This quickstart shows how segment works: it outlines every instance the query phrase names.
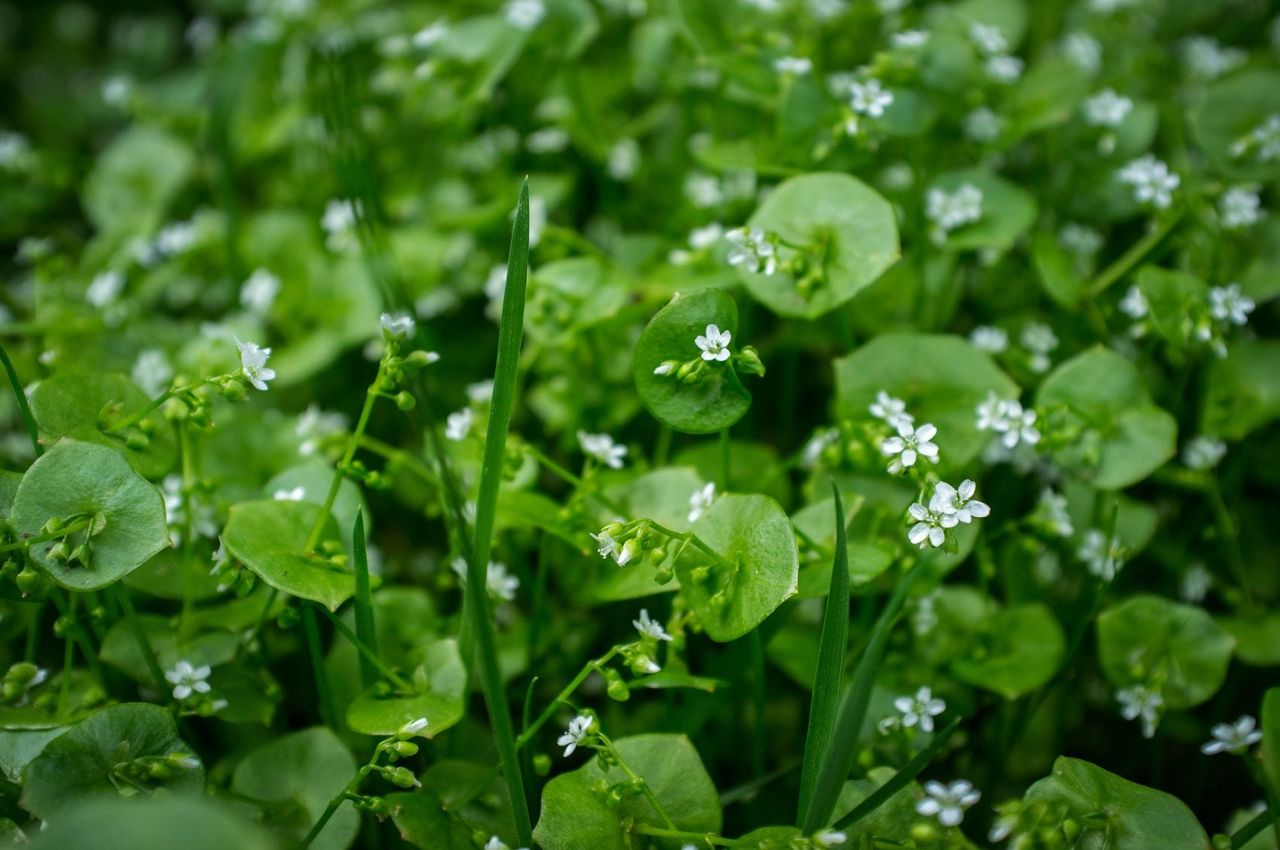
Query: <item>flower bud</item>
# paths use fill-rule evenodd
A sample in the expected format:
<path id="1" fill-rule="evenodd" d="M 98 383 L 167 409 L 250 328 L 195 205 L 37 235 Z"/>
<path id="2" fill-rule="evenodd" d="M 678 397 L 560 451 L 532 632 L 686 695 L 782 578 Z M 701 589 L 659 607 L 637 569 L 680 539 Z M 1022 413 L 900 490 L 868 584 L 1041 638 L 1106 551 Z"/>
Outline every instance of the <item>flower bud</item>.
<path id="1" fill-rule="evenodd" d="M 739 353 L 736 358 L 738 368 L 748 374 L 753 374 L 762 377 L 765 375 L 765 369 L 756 349 L 751 346 L 745 346 Z"/>
<path id="2" fill-rule="evenodd" d="M 406 391 L 401 391 L 393 398 L 398 409 L 402 411 L 408 411 L 413 409 L 416 405 L 416 401 L 412 395 Z"/>
<path id="3" fill-rule="evenodd" d="M 421 786 L 421 784 L 413 772 L 403 766 L 394 768 L 390 771 L 387 777 L 391 782 L 399 787 L 408 789 Z"/>

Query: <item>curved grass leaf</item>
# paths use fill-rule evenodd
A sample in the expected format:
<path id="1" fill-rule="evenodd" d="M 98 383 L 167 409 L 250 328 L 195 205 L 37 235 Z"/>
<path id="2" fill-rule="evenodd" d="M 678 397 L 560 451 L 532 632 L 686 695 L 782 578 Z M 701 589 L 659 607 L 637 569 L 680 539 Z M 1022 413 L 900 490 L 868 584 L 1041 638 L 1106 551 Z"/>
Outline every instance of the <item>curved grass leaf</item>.
<path id="1" fill-rule="evenodd" d="M 917 753 L 888 781 L 877 788 L 834 825 L 835 830 L 845 830 L 872 813 L 895 794 L 914 780 L 934 758 L 959 726 L 961 718 L 957 717 L 935 734 L 929 745 Z"/>

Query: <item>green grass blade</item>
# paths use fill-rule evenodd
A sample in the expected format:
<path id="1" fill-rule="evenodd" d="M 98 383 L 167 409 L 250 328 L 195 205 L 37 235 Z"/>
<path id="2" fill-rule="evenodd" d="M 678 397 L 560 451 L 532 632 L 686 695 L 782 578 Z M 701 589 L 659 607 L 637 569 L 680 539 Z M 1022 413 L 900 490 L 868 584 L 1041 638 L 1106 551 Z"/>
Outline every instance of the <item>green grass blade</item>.
<path id="1" fill-rule="evenodd" d="M 1241 850 L 1270 825 L 1277 818 L 1269 808 L 1260 813 L 1231 835 L 1231 850 Z"/>
<path id="2" fill-rule="evenodd" d="M 499 334 L 497 362 L 476 507 L 473 542 L 468 560 L 465 597 L 471 622 L 481 685 L 490 716 L 501 763 L 508 787 L 518 844 L 527 847 L 533 847 L 531 823 L 518 760 L 509 708 L 499 674 L 494 627 L 486 590 L 487 566 L 491 552 L 498 493 L 505 463 L 506 440 L 515 397 L 518 366 L 521 348 L 528 262 L 529 199 L 527 178 L 521 189 L 512 235 Z"/>
<path id="3" fill-rule="evenodd" d="M 865 718 L 876 674 L 883 656 L 893 624 L 905 600 L 908 590 L 921 569 L 918 564 L 902 577 L 876 623 L 869 641 L 856 669 L 852 684 L 842 700 L 834 731 L 819 768 L 806 814 L 801 826 L 803 832 L 808 835 L 830 824 L 841 787 L 851 771 L 856 753 L 857 740 Z"/>
<path id="4" fill-rule="evenodd" d="M 40 457 L 43 451 L 38 439 L 38 434 L 36 425 L 20 380 L 5 349 L 0 345 L 0 359 L 6 372 L 28 434 L 34 448 L 35 456 Z"/>
<path id="5" fill-rule="evenodd" d="M 960 724 L 960 718 L 955 718 L 945 727 L 937 732 L 928 746 L 913 756 L 908 763 L 884 784 L 870 794 L 835 824 L 834 829 L 845 830 L 876 810 L 895 794 L 915 779 L 934 758 Z"/>
<path id="6" fill-rule="evenodd" d="M 797 818 L 797 823 L 803 823 L 807 816 L 821 760 L 828 748 L 835 724 L 842 683 L 848 632 L 850 591 L 844 510 L 838 487 L 832 482 L 835 505 L 836 531 L 836 548 L 822 626 L 817 665 L 811 700 L 802 771 Z"/>
<path id="7" fill-rule="evenodd" d="M 354 599 L 356 634 L 361 643 L 376 656 L 378 651 L 374 614 L 371 598 L 371 586 L 368 565 L 363 512 L 358 510 L 353 533 L 353 541 L 355 584 L 355 595 Z M 369 688 L 378 681 L 378 672 L 371 660 L 360 654 L 360 667 L 363 686 Z"/>

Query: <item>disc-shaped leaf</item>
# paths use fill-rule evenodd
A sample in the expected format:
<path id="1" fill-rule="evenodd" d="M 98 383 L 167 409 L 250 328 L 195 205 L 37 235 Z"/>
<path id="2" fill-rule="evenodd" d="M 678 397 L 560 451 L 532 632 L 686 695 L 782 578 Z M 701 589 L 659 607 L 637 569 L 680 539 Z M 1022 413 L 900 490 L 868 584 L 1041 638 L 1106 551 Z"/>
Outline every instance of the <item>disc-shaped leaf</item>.
<path id="1" fill-rule="evenodd" d="M 241 644 L 240 636 L 224 630 L 202 632 L 188 635 L 181 634 L 168 618 L 143 614 L 137 619 L 161 667 L 167 670 L 172 668 L 180 661 L 186 661 L 195 667 L 223 665 L 233 660 Z M 136 682 L 148 685 L 154 684 L 133 625 L 123 619 L 116 622 L 103 638 L 99 655 L 102 660 L 123 672 Z"/>
<path id="2" fill-rule="evenodd" d="M 679 294 L 650 320 L 637 342 L 633 370 L 637 391 L 642 402 L 655 418 L 677 431 L 697 434 L 717 432 L 731 426 L 745 414 L 752 400 L 729 361 L 708 361 L 704 363 L 704 379 L 692 384 L 681 382 L 674 374 L 656 375 L 653 370 L 666 361 L 686 362 L 699 359 L 702 353 L 695 341 L 711 324 L 735 336 L 738 320 L 737 305 L 730 296 L 718 289 L 706 289 L 686 294 Z M 730 346 L 737 349 L 739 342 L 734 336 Z"/>
<path id="3" fill-rule="evenodd" d="M 1249 146 L 1245 140 L 1244 150 L 1236 146 L 1280 111 L 1280 73 L 1268 70 L 1254 70 L 1231 76 L 1206 87 L 1190 114 L 1190 126 L 1211 164 L 1221 173 L 1234 180 L 1269 180 L 1280 174 L 1280 160 L 1258 156 L 1258 145 Z"/>
<path id="4" fill-rule="evenodd" d="M 1040 603 L 1029 603 L 1000 610 L 983 625 L 965 653 L 952 663 L 952 670 L 961 681 L 998 693 L 1010 701 L 1039 688 L 1054 676 L 1064 651 L 1065 641 L 1061 626 L 1048 608 Z"/>
<path id="5" fill-rule="evenodd" d="M 230 786 L 235 793 L 276 805 L 265 809 L 264 821 L 281 837 L 283 846 L 296 846 L 322 814 L 331 799 L 342 792 L 357 770 L 355 759 L 333 732 L 324 727 L 315 727 L 275 739 L 250 753 L 236 767 Z M 310 846 L 319 850 L 344 850 L 353 842 L 360 818 L 349 801 L 344 801 Z"/>
<path id="6" fill-rule="evenodd" d="M 715 560 L 694 545 L 686 546 L 676 563 L 676 571 L 688 603 L 698 615 L 705 631 L 714 641 L 729 641 L 747 634 L 798 590 L 798 556 L 795 535 L 789 519 L 777 502 L 763 495 L 728 494 L 718 498 L 693 525 L 691 531 L 724 560 Z"/>
<path id="7" fill-rule="evenodd" d="M 774 189 L 750 218 L 749 225 L 777 235 L 786 246 L 800 246 L 811 265 L 820 267 L 824 273 L 820 282 L 805 296 L 797 286 L 799 276 L 780 268 L 772 275 L 742 271 L 741 277 L 751 295 L 780 315 L 813 319 L 848 301 L 895 263 L 900 255 L 896 218 L 889 202 L 869 186 L 844 173 L 814 173 L 791 178 Z M 781 251 L 784 259 L 794 250 L 785 246 Z"/>
<path id="8" fill-rule="evenodd" d="M 1099 658 L 1108 680 L 1117 688 L 1146 683 L 1153 679 L 1163 682 L 1162 694 L 1169 709 L 1187 708 L 1203 703 L 1215 694 L 1225 679 L 1235 640 L 1201 608 L 1173 602 L 1158 596 L 1142 594 L 1102 613 L 1097 620 Z"/>
<path id="9" fill-rule="evenodd" d="M 322 556 L 305 551 L 310 530 L 323 508 L 313 503 L 282 500 L 263 500 L 237 504 L 231 508 L 228 522 L 222 534 L 222 541 L 233 558 L 242 563 L 269 585 L 294 596 L 319 602 L 334 610 L 354 593 L 354 575 L 349 569 L 337 566 Z M 321 541 L 338 538 L 338 532 L 331 515 L 323 520 Z"/>
<path id="10" fill-rule="evenodd" d="M 322 464 L 313 463 L 290 467 L 273 476 L 263 489 L 265 494 L 272 497 L 280 491 L 289 492 L 291 498 L 296 495 L 300 495 L 300 500 L 322 505 L 332 482 L 334 470 Z M 357 513 L 363 512 L 366 525 L 366 539 L 372 527 L 369 511 L 359 487 L 345 476 L 341 481 L 331 511 L 344 541 L 350 541 Z"/>
<path id="11" fill-rule="evenodd" d="M 992 392 L 1003 398 L 1017 398 L 1018 386 L 996 366 L 990 357 L 960 337 L 947 335 L 887 334 L 875 338 L 851 354 L 835 362 L 837 416 L 844 418 L 869 418 L 868 408 L 881 390 L 905 401 L 917 424 L 932 423 L 939 429 L 936 441 L 941 451 L 940 470 L 962 469 L 988 445 L 991 434 L 977 430 L 975 408 Z"/>
<path id="12" fill-rule="evenodd" d="M 474 850 L 473 831 L 465 822 L 454 813 L 446 810 L 443 802 L 436 795 L 423 791 L 412 793 L 395 793 L 384 798 L 402 840 L 423 850 Z"/>
<path id="13" fill-rule="evenodd" d="M 148 478 L 159 478 L 172 469 L 176 456 L 176 443 L 172 429 L 156 412 L 150 415 L 157 425 L 148 435 L 146 445 L 134 448 L 127 444 L 126 437 L 137 429 L 132 427 L 110 434 L 102 427 L 103 423 L 121 422 L 144 408 L 151 400 L 125 376 L 110 372 L 67 371 L 54 374 L 37 385 L 31 395 L 31 409 L 43 439 L 50 443 L 65 438 L 107 446 L 121 452 L 139 473 Z"/>
<path id="14" fill-rule="evenodd" d="M 93 796 L 117 796 L 122 788 L 166 789 L 173 792 L 201 793 L 204 783 L 204 770 L 193 750 L 179 738 L 172 715 L 162 707 L 141 703 L 127 703 L 100 710 L 49 743 L 28 766 L 21 805 L 43 820 L 64 808 Z M 164 778 L 150 776 L 148 766 L 164 759 L 196 759 L 189 767 L 173 767 Z"/>
<path id="15" fill-rule="evenodd" d="M 411 675 L 406 677 L 414 688 L 412 693 L 393 692 L 390 696 L 379 696 L 376 686 L 355 699 L 348 708 L 346 718 L 348 726 L 358 733 L 381 736 L 391 735 L 404 725 L 418 718 L 427 718 L 428 724 L 422 733 L 427 737 L 432 737 L 454 725 L 462 718 L 466 685 L 466 671 L 459 654 L 456 640 L 446 639 L 425 644 L 410 654 L 409 664 L 416 664 Z"/>
<path id="16" fill-rule="evenodd" d="M 604 773 L 595 759 L 580 769 L 553 778 L 543 790 L 541 814 L 533 836 L 543 850 L 627 850 L 633 845 L 626 828 L 632 823 L 666 828 L 666 823 L 642 794 L 624 794 L 620 803 L 610 803 L 606 794 L 596 788 L 602 781 L 610 785 L 627 782 L 627 775 L 616 765 Z M 644 781 L 678 830 L 703 833 L 717 833 L 722 823 L 718 795 L 695 749 L 684 735 L 650 734 L 617 739 L 614 743 L 622 760 Z"/>
<path id="17" fill-rule="evenodd" d="M 112 584 L 169 545 L 164 502 L 156 488 L 135 472 L 118 452 L 90 443 L 62 441 L 41 456 L 26 471 L 15 495 L 10 521 L 20 538 L 38 535 L 50 518 L 88 521 L 87 530 L 70 535 L 66 549 L 80 544 L 88 533 L 89 565 L 49 557 L 56 540 L 34 544 L 29 550 L 32 560 L 63 586 L 75 590 L 95 590 Z"/>
<path id="18" fill-rule="evenodd" d="M 1033 196 L 1009 181 L 982 169 L 972 169 L 942 174 L 931 183 L 930 188 L 952 193 L 965 186 L 973 186 L 982 193 L 981 216 L 974 222 L 960 226 L 948 232 L 943 243 L 945 247 L 955 250 L 995 249 L 1005 250 L 1034 224 L 1038 207 Z"/>
<path id="19" fill-rule="evenodd" d="M 95 850 L 155 850 L 180 847 L 185 850 L 278 850 L 277 845 L 264 830 L 214 800 L 192 796 L 158 796 L 147 800 L 97 800 L 69 809 L 50 822 L 30 845 L 31 850 L 82 850 L 89 845 Z"/>

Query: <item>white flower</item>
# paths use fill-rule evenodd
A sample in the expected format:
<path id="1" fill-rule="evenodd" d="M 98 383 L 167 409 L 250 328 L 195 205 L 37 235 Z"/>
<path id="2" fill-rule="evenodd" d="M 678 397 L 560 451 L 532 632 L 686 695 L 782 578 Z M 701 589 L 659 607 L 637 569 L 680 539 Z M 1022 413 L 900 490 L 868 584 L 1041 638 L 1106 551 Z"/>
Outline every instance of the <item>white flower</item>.
<path id="1" fill-rule="evenodd" d="M 1059 243 L 1066 249 L 1079 257 L 1087 258 L 1091 257 L 1099 251 L 1103 244 L 1103 238 L 1101 234 L 1092 228 L 1073 222 L 1069 222 L 1062 227 L 1058 236 Z"/>
<path id="2" fill-rule="evenodd" d="M 1065 57 L 1079 68 L 1093 74 L 1101 68 L 1102 52 L 1101 46 L 1097 39 L 1085 32 L 1078 31 L 1069 33 L 1063 38 L 1060 47 Z"/>
<path id="3" fill-rule="evenodd" d="M 1223 193 L 1219 200 L 1218 207 L 1220 220 L 1225 229 L 1238 229 L 1256 224 L 1263 217 L 1258 187 L 1253 185 L 1231 187 Z"/>
<path id="4" fill-rule="evenodd" d="M 18 133 L 7 131 L 0 131 L 0 167 L 17 169 L 30 154 L 30 142 L 26 137 Z"/>
<path id="5" fill-rule="evenodd" d="M 1231 146 L 1230 151 L 1234 157 L 1242 157 L 1251 151 L 1256 150 L 1257 158 L 1263 162 L 1269 162 L 1280 157 L 1280 114 L 1273 114 Z"/>
<path id="6" fill-rule="evenodd" d="M 1122 549 L 1116 541 L 1112 540 L 1109 547 L 1107 535 L 1097 529 L 1090 529 L 1085 532 L 1083 540 L 1077 551 L 1077 557 L 1085 563 L 1090 573 L 1103 580 L 1109 582 L 1113 580 L 1123 564 Z"/>
<path id="7" fill-rule="evenodd" d="M 1182 458 L 1185 465 L 1192 469 L 1202 470 L 1214 468 L 1226 453 L 1227 447 L 1224 441 L 1215 437 L 1204 435 L 1192 437 L 1183 449 Z"/>
<path id="8" fill-rule="evenodd" d="M 984 325 L 974 328 L 969 337 L 971 343 L 977 348 L 991 354 L 1001 354 L 1008 348 L 1008 335 L 1006 331 L 997 327 Z"/>
<path id="9" fill-rule="evenodd" d="M 1115 697 L 1121 705 L 1121 715 L 1126 720 L 1141 719 L 1143 737 L 1152 738 L 1159 720 L 1159 713 L 1164 701 L 1160 693 L 1149 689 L 1141 684 L 1116 691 Z"/>
<path id="10" fill-rule="evenodd" d="M 620 548 L 616 540 L 604 530 L 599 533 L 590 533 L 590 535 L 596 542 L 598 547 L 597 552 L 601 558 L 606 558 L 613 557 L 617 559 L 620 553 Z"/>
<path id="11" fill-rule="evenodd" d="M 303 501 L 306 497 L 305 488 L 300 485 L 290 489 L 278 489 L 273 492 L 273 500 L 284 501 Z"/>
<path id="12" fill-rule="evenodd" d="M 1225 47 L 1211 37 L 1203 36 L 1194 36 L 1185 40 L 1181 45 L 1184 59 L 1192 75 L 1206 80 L 1216 78 L 1244 63 L 1249 55 L 1239 48 Z"/>
<path id="13" fill-rule="evenodd" d="M 1255 302 L 1250 298 L 1242 294 L 1241 288 L 1238 283 L 1232 283 L 1225 287 L 1213 287 L 1208 294 L 1211 315 L 1215 319 L 1239 326 L 1245 325 L 1248 320 L 1248 316 L 1255 308 Z"/>
<path id="14" fill-rule="evenodd" d="M 1028 322 L 1021 331 L 1019 338 L 1021 345 L 1032 354 L 1029 363 L 1031 370 L 1037 373 L 1047 372 L 1051 365 L 1051 361 L 1048 354 L 1058 347 L 1059 341 L 1051 327 L 1045 324 L 1037 322 Z"/>
<path id="15" fill-rule="evenodd" d="M 886 110 L 893 102 L 894 98 L 892 92 L 883 89 L 879 80 L 873 78 L 862 82 L 856 81 L 850 84 L 849 91 L 851 109 L 856 113 L 873 118 L 881 118 Z"/>
<path id="16" fill-rule="evenodd" d="M 314 454 L 320 441 L 326 437 L 344 431 L 347 426 L 347 418 L 340 413 L 322 411 L 316 404 L 310 404 L 306 410 L 300 415 L 295 426 L 295 435 L 301 440 L 298 450 L 301 455 L 308 456 Z"/>
<path id="17" fill-rule="evenodd" d="M 923 731 L 931 733 L 934 729 L 934 723 L 933 718 L 942 714 L 946 708 L 945 702 L 941 699 L 933 697 L 931 689 L 925 685 L 919 689 L 914 696 L 904 696 L 896 698 L 893 705 L 902 715 L 901 722 L 903 727 L 909 728 L 919 724 Z"/>
<path id="18" fill-rule="evenodd" d="M 195 242 L 197 234 L 197 227 L 193 221 L 169 223 L 157 233 L 154 242 L 154 247 L 161 257 L 173 256 L 190 248 Z"/>
<path id="19" fill-rule="evenodd" d="M 1139 320 L 1147 316 L 1149 312 L 1149 302 L 1140 288 L 1135 284 L 1130 286 L 1125 295 L 1119 304 L 1119 310 L 1135 321 Z"/>
<path id="20" fill-rule="evenodd" d="M 805 57 L 795 57 L 787 56 L 775 59 L 773 63 L 774 70 L 780 74 L 786 74 L 800 76 L 810 73 L 812 69 L 812 61 Z"/>
<path id="21" fill-rule="evenodd" d="M 688 240 L 691 247 L 698 250 L 702 250 L 711 247 L 723 237 L 724 233 L 723 226 L 715 221 L 703 227 L 697 228 L 690 232 Z"/>
<path id="22" fill-rule="evenodd" d="M 683 185 L 683 192 L 695 206 L 706 208 L 719 205 L 724 200 L 722 188 L 719 181 L 715 176 L 697 172 L 691 172 L 686 175 Z"/>
<path id="23" fill-rule="evenodd" d="M 385 312 L 380 315 L 380 324 L 384 331 L 392 337 L 399 339 L 406 338 L 413 334 L 415 326 L 415 320 L 406 313 L 398 313 L 394 314 Z"/>
<path id="24" fill-rule="evenodd" d="M 1050 488 L 1045 488 L 1040 495 L 1036 510 L 1042 522 L 1054 533 L 1062 537 L 1069 537 L 1074 531 L 1073 523 L 1069 514 L 1067 498 Z"/>
<path id="25" fill-rule="evenodd" d="M 817 433 L 806 443 L 802 453 L 804 465 L 810 468 L 816 466 L 826 448 L 837 442 L 840 437 L 840 429 L 830 428 Z"/>
<path id="26" fill-rule="evenodd" d="M 999 83 L 1009 83 L 1016 82 L 1021 75 L 1024 67 L 1024 61 L 1017 57 L 1005 55 L 990 56 L 986 62 L 985 69 L 988 76 Z"/>
<path id="27" fill-rule="evenodd" d="M 413 35 L 412 42 L 413 46 L 419 49 L 427 49 L 442 41 L 449 33 L 448 24 L 443 20 L 437 20 Z"/>
<path id="28" fill-rule="evenodd" d="M 267 314 L 270 310 L 281 288 L 281 282 L 279 278 L 268 270 L 260 268 L 255 270 L 242 285 L 240 291 L 240 302 L 243 307 L 253 313 L 260 316 Z"/>
<path id="29" fill-rule="evenodd" d="M 888 467 L 891 473 L 896 474 L 904 468 L 913 466 L 919 455 L 936 462 L 938 455 L 938 446 L 931 441 L 937 432 L 936 427 L 928 422 L 915 429 L 910 423 L 900 422 L 897 427 L 898 434 L 883 441 L 881 448 L 885 455 L 897 455 Z"/>
<path id="30" fill-rule="evenodd" d="M 926 197 L 926 215 L 944 235 L 948 232 L 964 225 L 978 221 L 982 216 L 983 192 L 976 186 L 967 183 L 957 187 L 952 193 L 937 187 L 928 190 Z"/>
<path id="31" fill-rule="evenodd" d="M 93 306 L 100 309 L 107 307 L 117 299 L 125 286 L 125 277 L 121 272 L 114 270 L 109 270 L 98 274 L 94 277 L 86 291 L 85 298 Z"/>
<path id="32" fill-rule="evenodd" d="M 207 665 L 196 667 L 186 660 L 179 660 L 173 668 L 165 673 L 166 680 L 173 685 L 173 697 L 178 700 L 185 700 L 194 693 L 210 693 L 211 687 L 207 681 L 212 669 Z"/>
<path id="33" fill-rule="evenodd" d="M 488 379 L 482 381 L 470 384 L 466 387 L 465 391 L 467 396 L 470 401 L 479 403 L 491 401 L 493 391 L 494 383 L 492 379 Z"/>
<path id="34" fill-rule="evenodd" d="M 114 75 L 105 80 L 101 89 L 102 99 L 109 105 L 118 107 L 124 105 L 132 93 L 133 85 L 132 79 L 125 75 Z"/>
<path id="35" fill-rule="evenodd" d="M 628 454 L 628 447 L 616 444 L 611 436 L 607 434 L 592 434 L 581 430 L 577 432 L 577 437 L 584 454 L 597 460 L 612 469 L 623 469 L 623 459 Z"/>
<path id="36" fill-rule="evenodd" d="M 1135 198 L 1139 203 L 1151 205 L 1157 209 L 1167 208 L 1172 200 L 1172 194 L 1180 185 L 1180 176 L 1171 172 L 1166 164 L 1148 154 L 1128 163 L 1117 173 L 1118 179 L 1132 186 Z"/>
<path id="37" fill-rule="evenodd" d="M 908 531 L 908 541 L 924 549 L 926 543 L 936 548 L 942 546 L 946 539 L 946 532 L 941 523 L 943 517 L 922 504 L 914 502 L 908 509 L 908 516 L 915 521 Z"/>
<path id="38" fill-rule="evenodd" d="M 276 372 L 266 366 L 271 350 L 270 348 L 262 348 L 251 342 L 245 343 L 237 341 L 237 346 L 240 353 L 242 374 L 255 388 L 261 391 L 266 391 L 268 387 L 267 383 L 276 377 Z"/>
<path id="39" fill-rule="evenodd" d="M 570 138 L 567 132 L 558 127 L 546 127 L 538 130 L 530 134 L 524 143 L 528 150 L 535 153 L 552 153 L 564 150 L 570 144 Z"/>
<path id="40" fill-rule="evenodd" d="M 673 361 L 664 361 L 654 368 L 653 373 L 654 375 L 663 376 L 670 374 L 675 370 L 675 365 Z"/>
<path id="41" fill-rule="evenodd" d="M 970 27 L 969 34 L 976 47 L 984 54 L 1000 54 L 1007 50 L 1008 46 L 1007 40 L 999 28 L 993 25 L 974 22 Z"/>
<path id="42" fill-rule="evenodd" d="M 884 421 L 896 429 L 903 425 L 912 426 L 914 422 L 914 417 L 905 411 L 905 402 L 890 395 L 882 390 L 877 393 L 876 399 L 869 407 L 869 413 Z"/>
<path id="43" fill-rule="evenodd" d="M 547 12 L 543 0 L 509 0 L 504 9 L 504 17 L 509 24 L 518 29 L 528 31 L 536 27 L 541 21 Z"/>
<path id="44" fill-rule="evenodd" d="M 976 491 L 976 483 L 970 479 L 965 479 L 957 489 L 946 482 L 938 482 L 929 503 L 930 511 L 940 516 L 940 524 L 945 528 L 953 527 L 958 523 L 970 524 L 974 518 L 984 518 L 990 514 L 990 507 L 985 503 L 974 498 Z"/>
<path id="45" fill-rule="evenodd" d="M 505 564 L 491 560 L 486 567 L 486 590 L 491 597 L 507 601 L 513 601 L 520 584 L 519 578 L 508 573 Z M 451 562 L 451 567 L 460 580 L 465 584 L 468 568 L 466 558 L 458 557 Z"/>
<path id="46" fill-rule="evenodd" d="M 727 330 L 721 331 L 717 324 L 708 324 L 705 329 L 704 335 L 700 335 L 695 338 L 695 344 L 701 351 L 701 358 L 706 361 L 718 361 L 722 362 L 730 358 L 731 354 L 728 349 L 731 339 L 731 333 Z"/>
<path id="47" fill-rule="evenodd" d="M 716 487 L 714 482 L 709 482 L 702 487 L 694 491 L 689 500 L 690 509 L 687 520 L 692 523 L 701 517 L 705 511 L 714 502 L 716 495 Z"/>
<path id="48" fill-rule="evenodd" d="M 1036 427 L 1037 415 L 1034 410 L 1024 410 L 1020 402 L 1015 399 L 1004 400 L 999 398 L 994 392 L 989 392 L 987 398 L 976 407 L 977 420 L 976 427 L 980 430 L 988 430 L 996 433 L 1005 449 L 1011 450 L 1021 443 L 1036 445 L 1042 436 Z"/>
<path id="49" fill-rule="evenodd" d="M 926 782 L 924 786 L 926 797 L 917 803 L 916 812 L 926 816 L 935 816 L 943 826 L 954 827 L 962 822 L 965 810 L 977 803 L 982 795 L 967 780 L 957 780 L 945 785 L 936 781 Z"/>
<path id="50" fill-rule="evenodd" d="M 329 249 L 335 251 L 346 250 L 354 245 L 350 233 L 356 222 L 358 210 L 357 202 L 345 199 L 333 199 L 328 202 L 321 220 L 321 225 L 327 236 L 326 244 Z"/>
<path id="51" fill-rule="evenodd" d="M 1005 122 L 999 114 L 987 107 L 980 107 L 967 114 L 964 120 L 965 135 L 971 140 L 977 142 L 988 142 L 998 138 L 1003 131 Z"/>
<path id="52" fill-rule="evenodd" d="M 146 349 L 139 354 L 131 370 L 132 381 L 149 396 L 156 396 L 167 388 L 174 375 L 173 369 L 165 353 L 159 349 Z"/>
<path id="53" fill-rule="evenodd" d="M 557 745 L 565 747 L 563 755 L 567 758 L 590 735 L 589 731 L 594 719 L 585 715 L 578 715 L 571 720 L 566 732 L 558 738 Z"/>
<path id="54" fill-rule="evenodd" d="M 834 848 L 839 847 L 845 843 L 848 839 L 847 834 L 843 832 L 829 829 L 816 833 L 813 837 L 813 841 L 819 846 L 823 848 Z"/>
<path id="55" fill-rule="evenodd" d="M 732 244 L 726 258 L 730 265 L 741 266 L 750 273 L 774 274 L 777 268 L 777 259 L 775 249 L 759 226 L 734 228 L 724 233 L 724 238 Z"/>
<path id="56" fill-rule="evenodd" d="M 624 138 L 616 142 L 610 150 L 607 157 L 606 170 L 613 179 L 620 181 L 626 181 L 634 176 L 640 165 L 641 153 L 640 144 L 633 138 Z"/>
<path id="57" fill-rule="evenodd" d="M 651 619 L 648 614 L 646 609 L 641 609 L 640 615 L 638 620 L 633 620 L 633 625 L 642 636 L 648 637 L 662 641 L 669 641 L 673 640 L 672 636 L 665 631 L 661 623 Z"/>
<path id="58" fill-rule="evenodd" d="M 1185 571 L 1181 577 L 1179 585 L 1180 596 L 1187 602 L 1198 603 L 1204 599 L 1213 582 L 1212 575 L 1203 564 L 1194 564 Z"/>
<path id="59" fill-rule="evenodd" d="M 474 415 L 473 411 L 468 406 L 450 414 L 446 417 L 445 437 L 452 441 L 462 441 L 469 433 L 473 425 Z"/>
<path id="60" fill-rule="evenodd" d="M 921 47 L 928 42 L 929 34 L 927 31 L 919 30 L 905 30 L 892 35 L 891 40 L 894 47 L 905 49 L 913 49 Z"/>
<path id="61" fill-rule="evenodd" d="M 1132 99 L 1120 95 L 1111 89 L 1105 89 L 1096 95 L 1086 100 L 1083 106 L 1083 111 L 1086 122 L 1093 126 L 1113 128 L 1118 127 L 1132 110 L 1133 104 Z"/>
<path id="62" fill-rule="evenodd" d="M 402 725 L 398 731 L 397 735 L 406 739 L 415 736 L 429 725 L 427 717 L 420 717 Z"/>

